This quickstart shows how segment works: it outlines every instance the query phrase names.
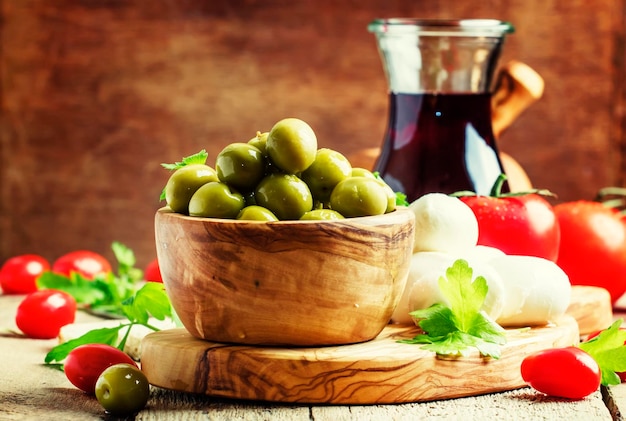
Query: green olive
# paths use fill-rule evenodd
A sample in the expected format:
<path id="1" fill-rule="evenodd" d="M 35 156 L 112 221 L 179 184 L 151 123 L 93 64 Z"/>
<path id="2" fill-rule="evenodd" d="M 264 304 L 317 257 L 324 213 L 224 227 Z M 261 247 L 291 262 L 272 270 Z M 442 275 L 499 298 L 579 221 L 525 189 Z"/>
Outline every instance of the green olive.
<path id="1" fill-rule="evenodd" d="M 257 205 L 256 204 L 256 199 L 254 193 L 254 191 L 245 191 L 247 192 L 242 192 L 245 202 L 245 206 Z"/>
<path id="2" fill-rule="evenodd" d="M 269 133 L 267 132 L 262 133 L 257 131 L 257 135 L 253 138 L 248 141 L 249 144 L 255 147 L 261 151 L 263 155 L 267 155 L 266 145 L 267 139 Z"/>
<path id="3" fill-rule="evenodd" d="M 189 215 L 193 216 L 234 219 L 245 206 L 245 201 L 243 196 L 237 192 L 232 190 L 227 184 L 219 182 L 210 182 L 200 187 L 194 194 L 190 200 L 189 205 Z"/>
<path id="4" fill-rule="evenodd" d="M 119 416 L 135 414 L 145 407 L 149 398 L 150 394 L 149 382 L 141 370 L 130 364 L 123 363 L 110 366 L 101 373 L 95 385 L 95 394 L 98 401 L 108 413 Z"/>
<path id="5" fill-rule="evenodd" d="M 315 161 L 311 164 L 307 170 L 303 172 L 301 177 L 308 185 L 314 198 L 321 201 L 328 200 L 333 189 L 338 183 L 352 174 L 352 168 L 350 162 L 345 156 L 338 152 L 327 148 L 322 148 L 317 151 Z"/>
<path id="6" fill-rule="evenodd" d="M 165 187 L 165 197 L 167 205 L 175 212 L 187 214 L 189 201 L 198 188 L 209 182 L 215 181 L 219 181 L 216 171 L 212 167 L 202 164 L 191 164 L 179 168 L 173 172 L 169 178 Z"/>
<path id="7" fill-rule="evenodd" d="M 330 198 L 331 208 L 337 211 L 346 217 L 354 217 L 385 214 L 388 204 L 388 198 L 382 185 L 375 178 L 361 177 L 350 177 L 341 182 L 334 188 Z"/>
<path id="8" fill-rule="evenodd" d="M 393 212 L 396 208 L 396 195 L 392 188 L 381 179 L 376 179 L 383 188 L 387 196 L 387 207 L 385 213 Z"/>
<path id="9" fill-rule="evenodd" d="M 238 214 L 236 219 L 241 220 L 271 221 L 278 221 L 278 218 L 268 209 L 261 206 L 255 205 L 251 205 L 243 208 Z"/>
<path id="10" fill-rule="evenodd" d="M 382 185 L 385 190 L 386 195 L 387 193 L 388 203 L 386 213 L 388 213 L 396 209 L 396 197 L 395 192 L 391 188 L 382 178 L 378 177 L 372 172 L 364 168 L 356 167 L 352 169 L 352 177 L 363 177 L 376 179 Z"/>
<path id="11" fill-rule="evenodd" d="M 215 167 L 219 180 L 241 190 L 248 190 L 254 188 L 263 177 L 265 169 L 265 159 L 261 151 L 254 146 L 248 143 L 231 143 L 222 150 L 217 156 Z"/>
<path id="12" fill-rule="evenodd" d="M 270 174 L 260 182 L 255 191 L 255 196 L 257 204 L 266 208 L 273 212 L 280 220 L 298 220 L 306 212 L 311 210 L 313 206 L 313 200 L 312 195 L 306 183 L 296 176 L 287 174 Z"/>
<path id="13" fill-rule="evenodd" d="M 343 215 L 338 212 L 334 210 L 328 209 L 315 209 L 305 213 L 299 220 L 334 220 L 345 219 Z"/>
<path id="14" fill-rule="evenodd" d="M 267 152 L 271 160 L 282 170 L 290 174 L 294 174 L 299 173 L 305 170 L 314 162 L 317 150 L 317 139 L 315 134 L 311 127 L 305 122 L 296 118 L 286 118 L 278 122 L 273 126 L 268 135 L 266 144 Z"/>
<path id="15" fill-rule="evenodd" d="M 371 171 L 364 168 L 358 167 L 353 167 L 351 175 L 354 177 L 364 177 L 371 178 L 375 179 L 376 177 Z"/>

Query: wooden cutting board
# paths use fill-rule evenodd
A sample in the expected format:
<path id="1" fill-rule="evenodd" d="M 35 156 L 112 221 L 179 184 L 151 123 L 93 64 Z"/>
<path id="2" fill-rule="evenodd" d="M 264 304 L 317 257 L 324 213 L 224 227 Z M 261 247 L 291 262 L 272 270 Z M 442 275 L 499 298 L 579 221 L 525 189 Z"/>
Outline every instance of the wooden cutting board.
<path id="1" fill-rule="evenodd" d="M 529 329 L 511 329 L 507 331 L 508 342 L 502 349 L 502 357 L 498 360 L 480 358 L 477 352 L 468 357 L 453 359 L 442 359 L 416 345 L 400 344 L 398 340 L 412 337 L 418 332 L 414 325 L 388 325 L 375 340 L 360 344 L 315 348 L 284 348 L 245 346 L 210 342 L 197 339 L 181 328 L 153 333 L 146 336 L 141 343 L 141 367 L 153 385 L 175 390 L 228 398 L 297 403 L 360 404 L 406 403 L 453 398 L 505 391 L 525 386 L 519 371 L 521 362 L 527 354 L 546 348 L 578 344 L 580 336 L 609 326 L 613 318 L 610 296 L 606 290 L 596 287 L 574 286 L 567 315 L 553 325 Z"/>
<path id="2" fill-rule="evenodd" d="M 567 314 L 573 317 L 578 322 L 580 335 L 585 337 L 589 334 L 596 331 L 608 328 L 613 321 L 613 309 L 609 292 L 605 289 L 597 287 L 576 285 L 572 287 L 570 304 L 567 310 Z"/>
<path id="3" fill-rule="evenodd" d="M 442 359 L 416 345 L 397 343 L 399 339 L 412 338 L 417 332 L 415 326 L 389 324 L 375 340 L 359 344 L 314 348 L 283 348 L 234 345 L 204 341 L 194 338 L 182 328 L 148 334 L 142 342 L 142 369 L 151 384 L 168 389 L 228 398 L 299 403 L 358 404 L 378 404 L 416 402 L 469 396 L 516 389 L 525 386 L 520 374 L 520 365 L 525 355 L 542 349 L 575 344 L 579 341 L 578 324 L 572 316 L 564 316 L 558 323 L 545 327 L 507 331 L 508 342 L 502 349 L 502 356 L 498 360 L 482 358 L 477 352 L 467 357 L 452 359 Z"/>

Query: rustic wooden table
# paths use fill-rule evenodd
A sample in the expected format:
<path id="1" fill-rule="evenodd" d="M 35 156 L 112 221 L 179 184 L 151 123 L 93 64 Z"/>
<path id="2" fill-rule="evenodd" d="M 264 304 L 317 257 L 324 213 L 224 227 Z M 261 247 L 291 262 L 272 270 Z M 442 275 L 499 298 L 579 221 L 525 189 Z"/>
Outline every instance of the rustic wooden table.
<path id="1" fill-rule="evenodd" d="M 488 419 L 511 420 L 561 419 L 566 420 L 604 420 L 621 419 L 621 412 L 626 411 L 626 384 L 608 389 L 602 389 L 583 400 L 577 401 L 549 398 L 529 388 L 524 388 L 508 392 L 440 401 L 391 405 L 334 406 L 323 405 L 283 404 L 227 400 L 154 388 L 147 406 L 133 419 L 140 420 L 194 420 L 198 419 L 225 420 L 384 420 L 448 419 L 481 420 Z M 15 312 L 22 296 L 0 296 L 0 420 L 94 420 L 109 419 L 95 398 L 86 395 L 70 384 L 63 373 L 43 365 L 44 356 L 50 348 L 56 344 L 56 340 L 34 340 L 25 338 L 19 334 L 14 322 Z M 99 320 L 93 316 L 79 312 L 78 322 Z"/>

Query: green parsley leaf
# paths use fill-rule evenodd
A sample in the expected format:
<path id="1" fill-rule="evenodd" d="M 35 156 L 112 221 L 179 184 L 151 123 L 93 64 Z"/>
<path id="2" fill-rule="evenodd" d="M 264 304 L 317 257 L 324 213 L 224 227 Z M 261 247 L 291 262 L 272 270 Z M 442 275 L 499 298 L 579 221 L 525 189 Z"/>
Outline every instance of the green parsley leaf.
<path id="1" fill-rule="evenodd" d="M 465 260 L 458 259 L 446 271 L 446 276 L 439 278 L 438 283 L 441 291 L 448 304 L 435 304 L 427 309 L 419 310 L 410 313 L 413 318 L 420 319 L 418 324 L 425 333 L 399 342 L 415 344 L 425 344 L 422 348 L 445 356 L 467 356 L 471 348 L 477 348 L 481 355 L 496 358 L 500 357 L 500 345 L 507 343 L 503 328 L 487 317 L 481 309 L 488 291 L 488 287 L 486 279 L 480 275 L 473 280 L 473 271 Z"/>
<path id="2" fill-rule="evenodd" d="M 101 274 L 90 280 L 77 273 L 72 273 L 70 277 L 49 272 L 42 273 L 37 282 L 40 288 L 53 288 L 68 292 L 84 307 L 118 316 L 125 316 L 128 320 L 115 327 L 94 329 L 79 337 L 56 346 L 45 356 L 45 364 L 62 369 L 62 362 L 73 349 L 81 345 L 93 343 L 109 344 L 123 351 L 133 326 L 142 325 L 154 331 L 161 330 L 150 324 L 150 317 L 159 320 L 172 319 L 178 327 L 182 325 L 171 305 L 162 283 L 146 282 L 140 289 L 137 282 L 143 278 L 143 272 L 134 267 L 136 261 L 133 251 L 119 242 L 113 242 L 112 248 L 119 264 L 117 275 L 112 272 Z"/>
<path id="3" fill-rule="evenodd" d="M 96 282 L 88 279 L 76 272 L 72 272 L 69 277 L 49 271 L 46 271 L 37 278 L 37 284 L 39 289 L 54 289 L 63 291 L 73 296 L 77 303 L 87 306 L 91 306 L 99 302 L 105 301 L 107 297 L 107 293 L 105 289 L 99 287 Z"/>
<path id="4" fill-rule="evenodd" d="M 119 242 L 113 242 L 112 249 L 118 263 L 118 277 L 126 277 L 131 282 L 135 282 L 141 280 L 143 277 L 143 271 L 135 267 L 136 263 L 135 253 L 130 248 Z"/>
<path id="5" fill-rule="evenodd" d="M 175 162 L 174 164 L 162 163 L 161 165 L 162 167 L 171 171 L 174 171 L 178 169 L 187 165 L 196 164 L 205 164 L 208 157 L 208 153 L 203 149 L 197 153 L 184 158 L 179 162 Z M 165 190 L 165 186 L 161 191 L 159 200 L 162 201 L 166 199 Z"/>
<path id="6" fill-rule="evenodd" d="M 187 165 L 198 164 L 205 164 L 208 157 L 208 154 L 205 149 L 203 149 L 197 153 L 184 158 L 179 162 L 175 162 L 174 164 L 162 163 L 161 166 L 166 169 L 171 170 L 175 170 Z"/>
<path id="7" fill-rule="evenodd" d="M 112 249 L 115 255 L 118 262 L 119 266 L 126 268 L 135 266 L 136 261 L 134 253 L 130 248 L 119 242 L 112 242 Z"/>
<path id="8" fill-rule="evenodd" d="M 472 280 L 473 271 L 465 260 L 457 260 L 451 267 L 446 270 L 446 277 L 439 277 L 438 284 L 443 295 L 448 301 L 453 314 L 458 325 L 459 330 L 467 332 L 472 328 L 476 315 L 480 312 L 486 296 L 488 289 L 487 283 L 484 277 L 480 276 L 473 281 Z"/>
<path id="9" fill-rule="evenodd" d="M 409 202 L 408 202 L 406 194 L 405 194 L 401 192 L 395 192 L 396 200 L 396 205 L 399 206 L 409 206 Z"/>
<path id="10" fill-rule="evenodd" d="M 599 366 L 601 370 L 602 377 L 601 381 L 604 386 L 620 384 L 621 381 L 616 372 L 626 372 L 626 331 L 619 329 L 624 320 L 620 319 L 613 323 L 610 327 L 603 331 L 597 336 L 579 345 L 580 348 L 592 356 Z"/>
<path id="11" fill-rule="evenodd" d="M 437 303 L 426 309 L 414 311 L 410 314 L 417 319 L 421 319 L 420 327 L 432 337 L 443 337 L 457 330 L 457 328 L 452 311 L 450 308 L 442 304 Z"/>
<path id="12" fill-rule="evenodd" d="M 52 348 L 45 357 L 45 363 L 49 364 L 55 361 L 62 362 L 73 349 L 81 345 L 94 343 L 105 344 L 114 346 L 118 340 L 120 330 L 125 327 L 130 326 L 127 324 L 120 324 L 118 327 L 104 328 L 92 330 L 86 333 L 80 337 L 63 343 Z"/>
<path id="13" fill-rule="evenodd" d="M 162 284 L 154 282 L 147 282 L 142 288 L 138 290 L 136 294 L 123 302 L 123 311 L 127 318 L 133 322 L 143 324 L 147 324 L 150 316 L 158 320 L 163 320 L 167 317 L 172 317 L 172 308 L 169 298 L 166 294 Z"/>
<path id="14" fill-rule="evenodd" d="M 42 289 L 56 289 L 66 292 L 74 297 L 77 302 L 82 308 L 107 313 L 116 316 L 124 316 L 123 309 L 123 302 L 134 295 L 138 287 L 138 283 L 143 277 L 143 270 L 134 267 L 136 261 L 134 253 L 131 249 L 119 242 L 113 242 L 112 248 L 118 263 L 118 269 L 117 274 L 112 272 L 97 275 L 93 280 L 85 278 L 81 273 L 73 272 L 68 276 L 54 273 L 50 271 L 44 272 L 37 280 L 38 287 Z"/>
<path id="15" fill-rule="evenodd" d="M 73 349 L 81 345 L 95 343 L 109 344 L 123 351 L 133 325 L 141 325 L 155 331 L 160 330 L 149 324 L 149 316 L 162 321 L 167 317 L 174 319 L 175 315 L 168 297 L 162 284 L 154 282 L 148 282 L 122 304 L 124 314 L 128 317 L 128 322 L 122 323 L 115 327 L 95 329 L 90 331 L 79 337 L 56 346 L 49 351 L 45 358 L 45 363 L 62 362 Z"/>

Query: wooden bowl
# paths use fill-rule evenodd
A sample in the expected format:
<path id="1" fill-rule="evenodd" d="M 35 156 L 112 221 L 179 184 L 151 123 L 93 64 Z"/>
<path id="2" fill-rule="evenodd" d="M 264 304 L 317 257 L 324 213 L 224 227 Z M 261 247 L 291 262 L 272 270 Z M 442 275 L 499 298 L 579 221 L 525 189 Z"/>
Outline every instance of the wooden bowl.
<path id="1" fill-rule="evenodd" d="M 164 208 L 156 212 L 155 223 L 157 253 L 165 287 L 173 306 L 186 329 L 195 337 L 217 342 L 263 345 L 314 346 L 347 344 L 367 341 L 376 337 L 388 323 L 402 293 L 408 275 L 414 235 L 414 215 L 409 209 L 402 208 L 385 215 L 345 219 L 338 221 L 295 221 L 261 222 L 189 217 Z"/>

